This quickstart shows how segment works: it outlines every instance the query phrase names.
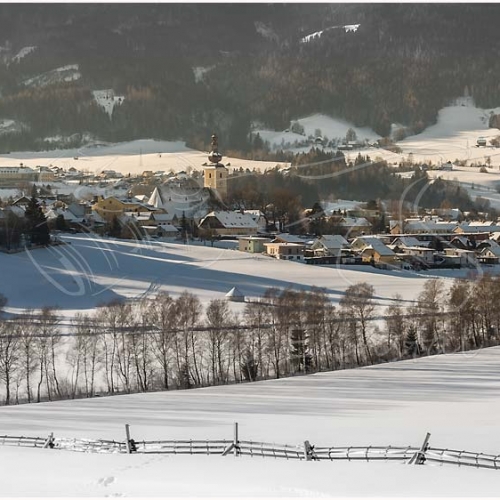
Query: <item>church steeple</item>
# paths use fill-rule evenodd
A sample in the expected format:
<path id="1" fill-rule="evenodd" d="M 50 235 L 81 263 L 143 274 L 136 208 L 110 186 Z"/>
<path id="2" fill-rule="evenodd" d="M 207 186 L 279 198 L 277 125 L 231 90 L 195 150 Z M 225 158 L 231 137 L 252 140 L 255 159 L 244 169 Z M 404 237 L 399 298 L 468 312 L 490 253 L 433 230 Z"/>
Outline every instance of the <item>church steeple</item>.
<path id="1" fill-rule="evenodd" d="M 204 169 L 204 187 L 217 191 L 219 195 L 223 198 L 227 196 L 227 177 L 228 171 L 226 167 L 221 163 L 222 157 L 218 149 L 218 138 L 216 134 L 211 135 L 211 150 L 208 156 L 211 165 L 207 165 Z"/>
<path id="2" fill-rule="evenodd" d="M 210 162 L 217 165 L 221 162 L 223 156 L 219 153 L 218 148 L 218 139 L 216 133 L 211 136 L 212 141 L 211 142 L 211 151 L 209 154 L 208 158 Z"/>

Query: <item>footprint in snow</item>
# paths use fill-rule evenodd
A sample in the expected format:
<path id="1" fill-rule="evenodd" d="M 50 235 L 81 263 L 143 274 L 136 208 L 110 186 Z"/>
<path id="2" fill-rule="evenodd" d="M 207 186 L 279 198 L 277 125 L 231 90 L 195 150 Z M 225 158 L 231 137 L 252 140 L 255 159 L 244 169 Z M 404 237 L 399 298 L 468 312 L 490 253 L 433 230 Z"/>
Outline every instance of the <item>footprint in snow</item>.
<path id="1" fill-rule="evenodd" d="M 113 476 L 109 476 L 109 477 L 100 478 L 98 481 L 98 485 L 99 484 L 106 487 L 115 482 L 116 480 Z"/>

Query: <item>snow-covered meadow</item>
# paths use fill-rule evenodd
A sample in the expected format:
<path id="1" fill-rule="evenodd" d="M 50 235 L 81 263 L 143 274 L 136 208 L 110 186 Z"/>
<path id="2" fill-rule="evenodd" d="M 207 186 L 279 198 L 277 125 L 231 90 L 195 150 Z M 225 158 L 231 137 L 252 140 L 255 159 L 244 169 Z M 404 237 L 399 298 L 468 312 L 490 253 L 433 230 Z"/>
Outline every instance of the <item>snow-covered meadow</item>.
<path id="1" fill-rule="evenodd" d="M 302 445 L 305 439 L 318 446 L 421 445 L 426 432 L 431 432 L 430 446 L 496 454 L 500 451 L 500 438 L 497 415 L 500 410 L 499 347 L 474 352 L 451 354 L 356 369 L 262 382 L 188 390 L 55 402 L 0 408 L 0 434 L 46 436 L 53 432 L 57 437 L 125 440 L 124 424 L 129 423 L 133 439 L 232 439 L 233 423 L 238 421 L 241 439 Z M 391 462 L 309 462 L 267 458 L 203 456 L 90 454 L 59 450 L 0 447 L 2 482 L 0 496 L 15 497 L 39 496 L 104 497 L 113 496 L 154 497 L 379 497 L 497 497 L 500 486 L 500 471 L 443 465 L 413 466 Z"/>
<path id="2" fill-rule="evenodd" d="M 441 275 L 446 281 L 454 276 L 465 275 L 469 270 L 416 273 L 412 271 L 385 271 L 366 266 L 310 266 L 302 263 L 276 260 L 270 257 L 223 248 L 200 242 L 185 244 L 176 242 L 116 240 L 90 235 L 61 236 L 67 245 L 12 254 L 0 254 L 0 268 L 3 274 L 0 290 L 9 300 L 7 311 L 15 313 L 25 308 L 58 307 L 61 314 L 73 315 L 75 311 L 90 310 L 102 303 L 118 299 L 134 299 L 164 291 L 175 297 L 187 290 L 199 297 L 204 304 L 215 298 L 221 298 L 236 285 L 248 298 L 261 297 L 268 288 L 309 288 L 313 286 L 324 288 L 333 303 L 338 303 L 347 288 L 353 284 L 366 281 L 374 286 L 377 303 L 381 306 L 387 306 L 397 292 L 408 305 L 415 299 L 427 279 Z M 234 307 L 243 307 L 235 302 Z"/>
<path id="3" fill-rule="evenodd" d="M 203 164 L 207 162 L 207 153 L 191 149 L 186 146 L 184 141 L 160 141 L 149 139 L 143 139 L 124 143 L 110 144 L 99 143 L 75 149 L 57 150 L 42 152 L 14 152 L 4 155 L 0 155 L 0 167 L 7 166 L 17 166 L 21 163 L 26 166 L 33 168 L 37 166 L 55 166 L 67 169 L 72 167 L 85 172 L 100 173 L 104 170 L 114 170 L 123 174 L 141 174 L 145 171 L 163 171 L 167 173 L 171 170 L 175 172 L 198 170 L 203 170 Z M 262 170 L 275 167 L 277 162 L 267 162 L 239 159 L 224 156 L 223 161 L 227 166 L 228 162 L 232 168 L 257 169 Z"/>

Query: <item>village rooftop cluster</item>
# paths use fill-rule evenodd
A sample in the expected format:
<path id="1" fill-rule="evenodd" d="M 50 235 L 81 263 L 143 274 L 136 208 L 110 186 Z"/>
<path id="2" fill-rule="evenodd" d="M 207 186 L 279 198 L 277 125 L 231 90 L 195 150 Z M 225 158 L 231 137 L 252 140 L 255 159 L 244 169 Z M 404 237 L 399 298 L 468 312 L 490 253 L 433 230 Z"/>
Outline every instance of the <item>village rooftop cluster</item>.
<path id="1" fill-rule="evenodd" d="M 239 251 L 263 254 L 273 258 L 317 265 L 366 264 L 385 269 L 420 270 L 434 268 L 459 268 L 500 263 L 500 222 L 467 220 L 467 215 L 456 209 L 434 210 L 404 218 L 385 212 L 386 221 L 382 231 L 379 224 L 381 207 L 363 203 L 322 203 L 320 216 L 330 222 L 336 229 L 335 234 L 316 234 L 304 231 L 319 214 L 310 208 L 304 210 L 300 231 L 273 217 L 272 207 L 250 210 L 234 210 L 223 204 L 232 183 L 228 168 L 220 163 L 221 155 L 215 150 L 201 171 L 172 173 L 147 171 L 134 177 L 107 170 L 92 175 L 72 168 L 68 170 L 54 167 L 40 167 L 36 170 L 24 166 L 0 168 L 0 182 L 5 186 L 15 186 L 26 194 L 5 201 L 0 211 L 0 234 L 2 251 L 19 251 L 30 244 L 29 237 L 22 235 L 17 240 L 9 237 L 12 225 L 20 225 L 33 194 L 44 214 L 52 233 L 52 242 L 59 242 L 58 234 L 62 232 L 93 232 L 103 236 L 131 239 L 167 239 L 215 246 L 221 240 L 226 240 L 226 245 Z M 63 181 L 75 189 L 85 186 L 106 188 L 106 195 L 87 194 L 83 199 L 77 199 L 73 193 L 59 194 L 56 187 Z M 235 167 L 233 175 L 245 174 Z"/>

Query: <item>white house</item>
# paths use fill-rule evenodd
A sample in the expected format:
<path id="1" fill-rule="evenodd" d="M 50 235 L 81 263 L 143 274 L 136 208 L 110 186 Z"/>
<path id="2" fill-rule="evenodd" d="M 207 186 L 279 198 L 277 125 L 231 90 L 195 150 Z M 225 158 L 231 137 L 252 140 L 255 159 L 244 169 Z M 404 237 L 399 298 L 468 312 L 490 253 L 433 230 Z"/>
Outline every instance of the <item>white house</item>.
<path id="1" fill-rule="evenodd" d="M 349 244 L 343 236 L 339 235 L 324 235 L 314 241 L 314 242 L 310 248 L 310 250 L 314 251 L 314 254 L 320 256 L 330 256 L 339 255 L 343 249 L 349 249 Z"/>

